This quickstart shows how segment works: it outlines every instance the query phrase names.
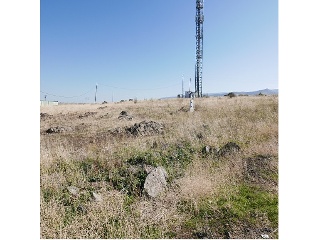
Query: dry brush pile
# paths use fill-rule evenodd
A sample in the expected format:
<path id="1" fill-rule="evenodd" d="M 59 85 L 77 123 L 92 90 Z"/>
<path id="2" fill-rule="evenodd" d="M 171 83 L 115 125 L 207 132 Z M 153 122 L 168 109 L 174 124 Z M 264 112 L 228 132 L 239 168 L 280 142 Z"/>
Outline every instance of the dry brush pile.
<path id="1" fill-rule="evenodd" d="M 152 100 L 146 101 L 100 104 L 75 104 L 41 107 L 40 122 L 40 158 L 41 238 L 245 238 L 278 237 L 278 96 L 246 96 L 231 98 L 226 97 L 195 99 L 195 112 L 182 111 L 189 105 L 189 99 Z M 143 186 L 149 173 L 160 167 L 165 168 L 167 185 L 158 196 L 149 196 Z"/>

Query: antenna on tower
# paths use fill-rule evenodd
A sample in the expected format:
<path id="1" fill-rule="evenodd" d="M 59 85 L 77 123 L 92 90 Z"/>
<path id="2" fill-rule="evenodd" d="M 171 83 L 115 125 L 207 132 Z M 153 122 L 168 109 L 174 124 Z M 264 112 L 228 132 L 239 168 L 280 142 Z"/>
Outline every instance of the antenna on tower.
<path id="1" fill-rule="evenodd" d="M 196 55 L 195 76 L 195 97 L 202 97 L 202 72 L 203 52 L 203 21 L 204 23 L 203 6 L 204 0 L 196 0 L 196 16 L 195 20 L 196 24 Z"/>

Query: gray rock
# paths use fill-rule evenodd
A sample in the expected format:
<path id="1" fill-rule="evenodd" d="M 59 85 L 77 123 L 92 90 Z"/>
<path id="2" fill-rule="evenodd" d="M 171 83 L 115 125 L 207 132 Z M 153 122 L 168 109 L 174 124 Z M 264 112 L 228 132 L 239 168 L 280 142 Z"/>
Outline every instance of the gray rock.
<path id="1" fill-rule="evenodd" d="M 77 196 L 79 191 L 79 189 L 78 188 L 73 186 L 69 186 L 68 188 L 67 186 L 67 189 L 70 193 L 72 195 Z"/>
<path id="2" fill-rule="evenodd" d="M 218 155 L 221 156 L 225 156 L 229 154 L 235 153 L 240 151 L 240 147 L 235 143 L 233 142 L 229 142 L 226 144 L 219 150 Z"/>
<path id="3" fill-rule="evenodd" d="M 151 173 L 155 168 L 156 167 L 152 167 L 154 166 L 144 164 L 143 166 L 144 170 L 147 174 Z"/>
<path id="4" fill-rule="evenodd" d="M 132 120 L 133 117 L 130 115 L 129 115 L 127 111 L 121 111 L 121 112 L 118 118 L 120 120 L 124 120 L 122 119 L 127 120 Z"/>
<path id="5" fill-rule="evenodd" d="M 101 195 L 94 192 L 92 193 L 93 195 L 93 199 L 98 202 L 102 202 L 102 200 L 103 200 Z"/>
<path id="6" fill-rule="evenodd" d="M 150 172 L 146 178 L 144 185 L 144 189 L 147 194 L 152 197 L 155 197 L 159 195 L 165 188 L 167 184 L 167 182 L 166 180 L 168 176 L 166 170 L 162 167 L 158 167 L 156 168 Z"/>
<path id="7" fill-rule="evenodd" d="M 86 112 L 85 114 L 77 116 L 80 118 L 83 118 L 95 115 L 98 113 L 96 112 Z"/>
<path id="8" fill-rule="evenodd" d="M 45 133 L 50 133 L 48 134 L 55 133 L 62 133 L 70 131 L 72 131 L 72 128 L 67 126 L 57 126 L 55 127 L 51 127 L 45 131 L 47 132 Z"/>
<path id="9" fill-rule="evenodd" d="M 143 121 L 139 123 L 135 123 L 133 126 L 129 127 L 126 128 L 126 132 L 135 136 L 145 136 L 164 133 L 164 126 L 163 124 L 152 121 Z"/>

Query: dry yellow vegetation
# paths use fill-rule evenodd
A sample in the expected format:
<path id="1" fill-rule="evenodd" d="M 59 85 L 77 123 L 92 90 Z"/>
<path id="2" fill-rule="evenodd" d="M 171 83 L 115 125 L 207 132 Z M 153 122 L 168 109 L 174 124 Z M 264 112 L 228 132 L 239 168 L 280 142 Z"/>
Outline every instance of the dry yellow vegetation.
<path id="1" fill-rule="evenodd" d="M 278 96 L 241 96 L 232 98 L 218 97 L 195 99 L 195 112 L 188 112 L 189 99 L 145 100 L 147 101 L 99 104 L 69 104 L 41 107 L 40 128 L 40 217 L 41 238 L 261 238 L 261 234 L 266 234 L 271 238 L 277 238 L 278 232 Z M 146 174 L 142 171 L 135 172 L 131 169 L 141 165 L 164 166 L 169 175 L 167 189 L 155 198 L 148 197 L 142 189 Z M 146 129 L 146 134 L 131 134 L 127 130 L 135 124 L 144 121 L 152 121 L 163 126 L 162 131 L 150 131 Z M 223 155 L 216 154 L 229 142 L 235 143 L 241 150 Z M 133 119 L 118 118 L 121 111 L 126 111 Z M 71 186 L 77 188 L 77 193 L 73 194 L 67 189 Z M 94 193 L 102 197 L 101 201 L 94 201 Z M 215 151 L 204 152 L 206 145 Z"/>

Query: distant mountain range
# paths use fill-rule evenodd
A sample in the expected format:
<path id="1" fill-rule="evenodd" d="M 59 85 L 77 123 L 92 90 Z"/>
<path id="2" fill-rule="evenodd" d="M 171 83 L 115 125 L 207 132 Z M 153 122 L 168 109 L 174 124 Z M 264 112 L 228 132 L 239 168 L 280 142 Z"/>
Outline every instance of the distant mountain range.
<path id="1" fill-rule="evenodd" d="M 278 95 L 278 89 L 270 89 L 266 88 L 266 89 L 254 91 L 244 92 L 233 92 L 234 94 L 239 95 L 250 95 L 248 96 L 258 95 L 260 93 L 266 95 Z M 215 97 L 227 95 L 227 94 L 231 92 L 222 92 L 218 93 L 203 93 L 204 96 L 215 96 Z M 162 99 L 177 98 L 177 96 L 174 96 L 170 97 L 165 97 L 159 99 Z"/>
<path id="2" fill-rule="evenodd" d="M 278 89 L 270 89 L 266 88 L 266 89 L 254 91 L 246 92 L 242 91 L 244 92 L 233 92 L 234 94 L 239 95 L 258 95 L 260 93 L 266 95 L 278 95 Z M 224 92 L 220 93 L 208 93 L 204 95 L 213 96 L 223 96 L 229 93 L 230 92 Z"/>

